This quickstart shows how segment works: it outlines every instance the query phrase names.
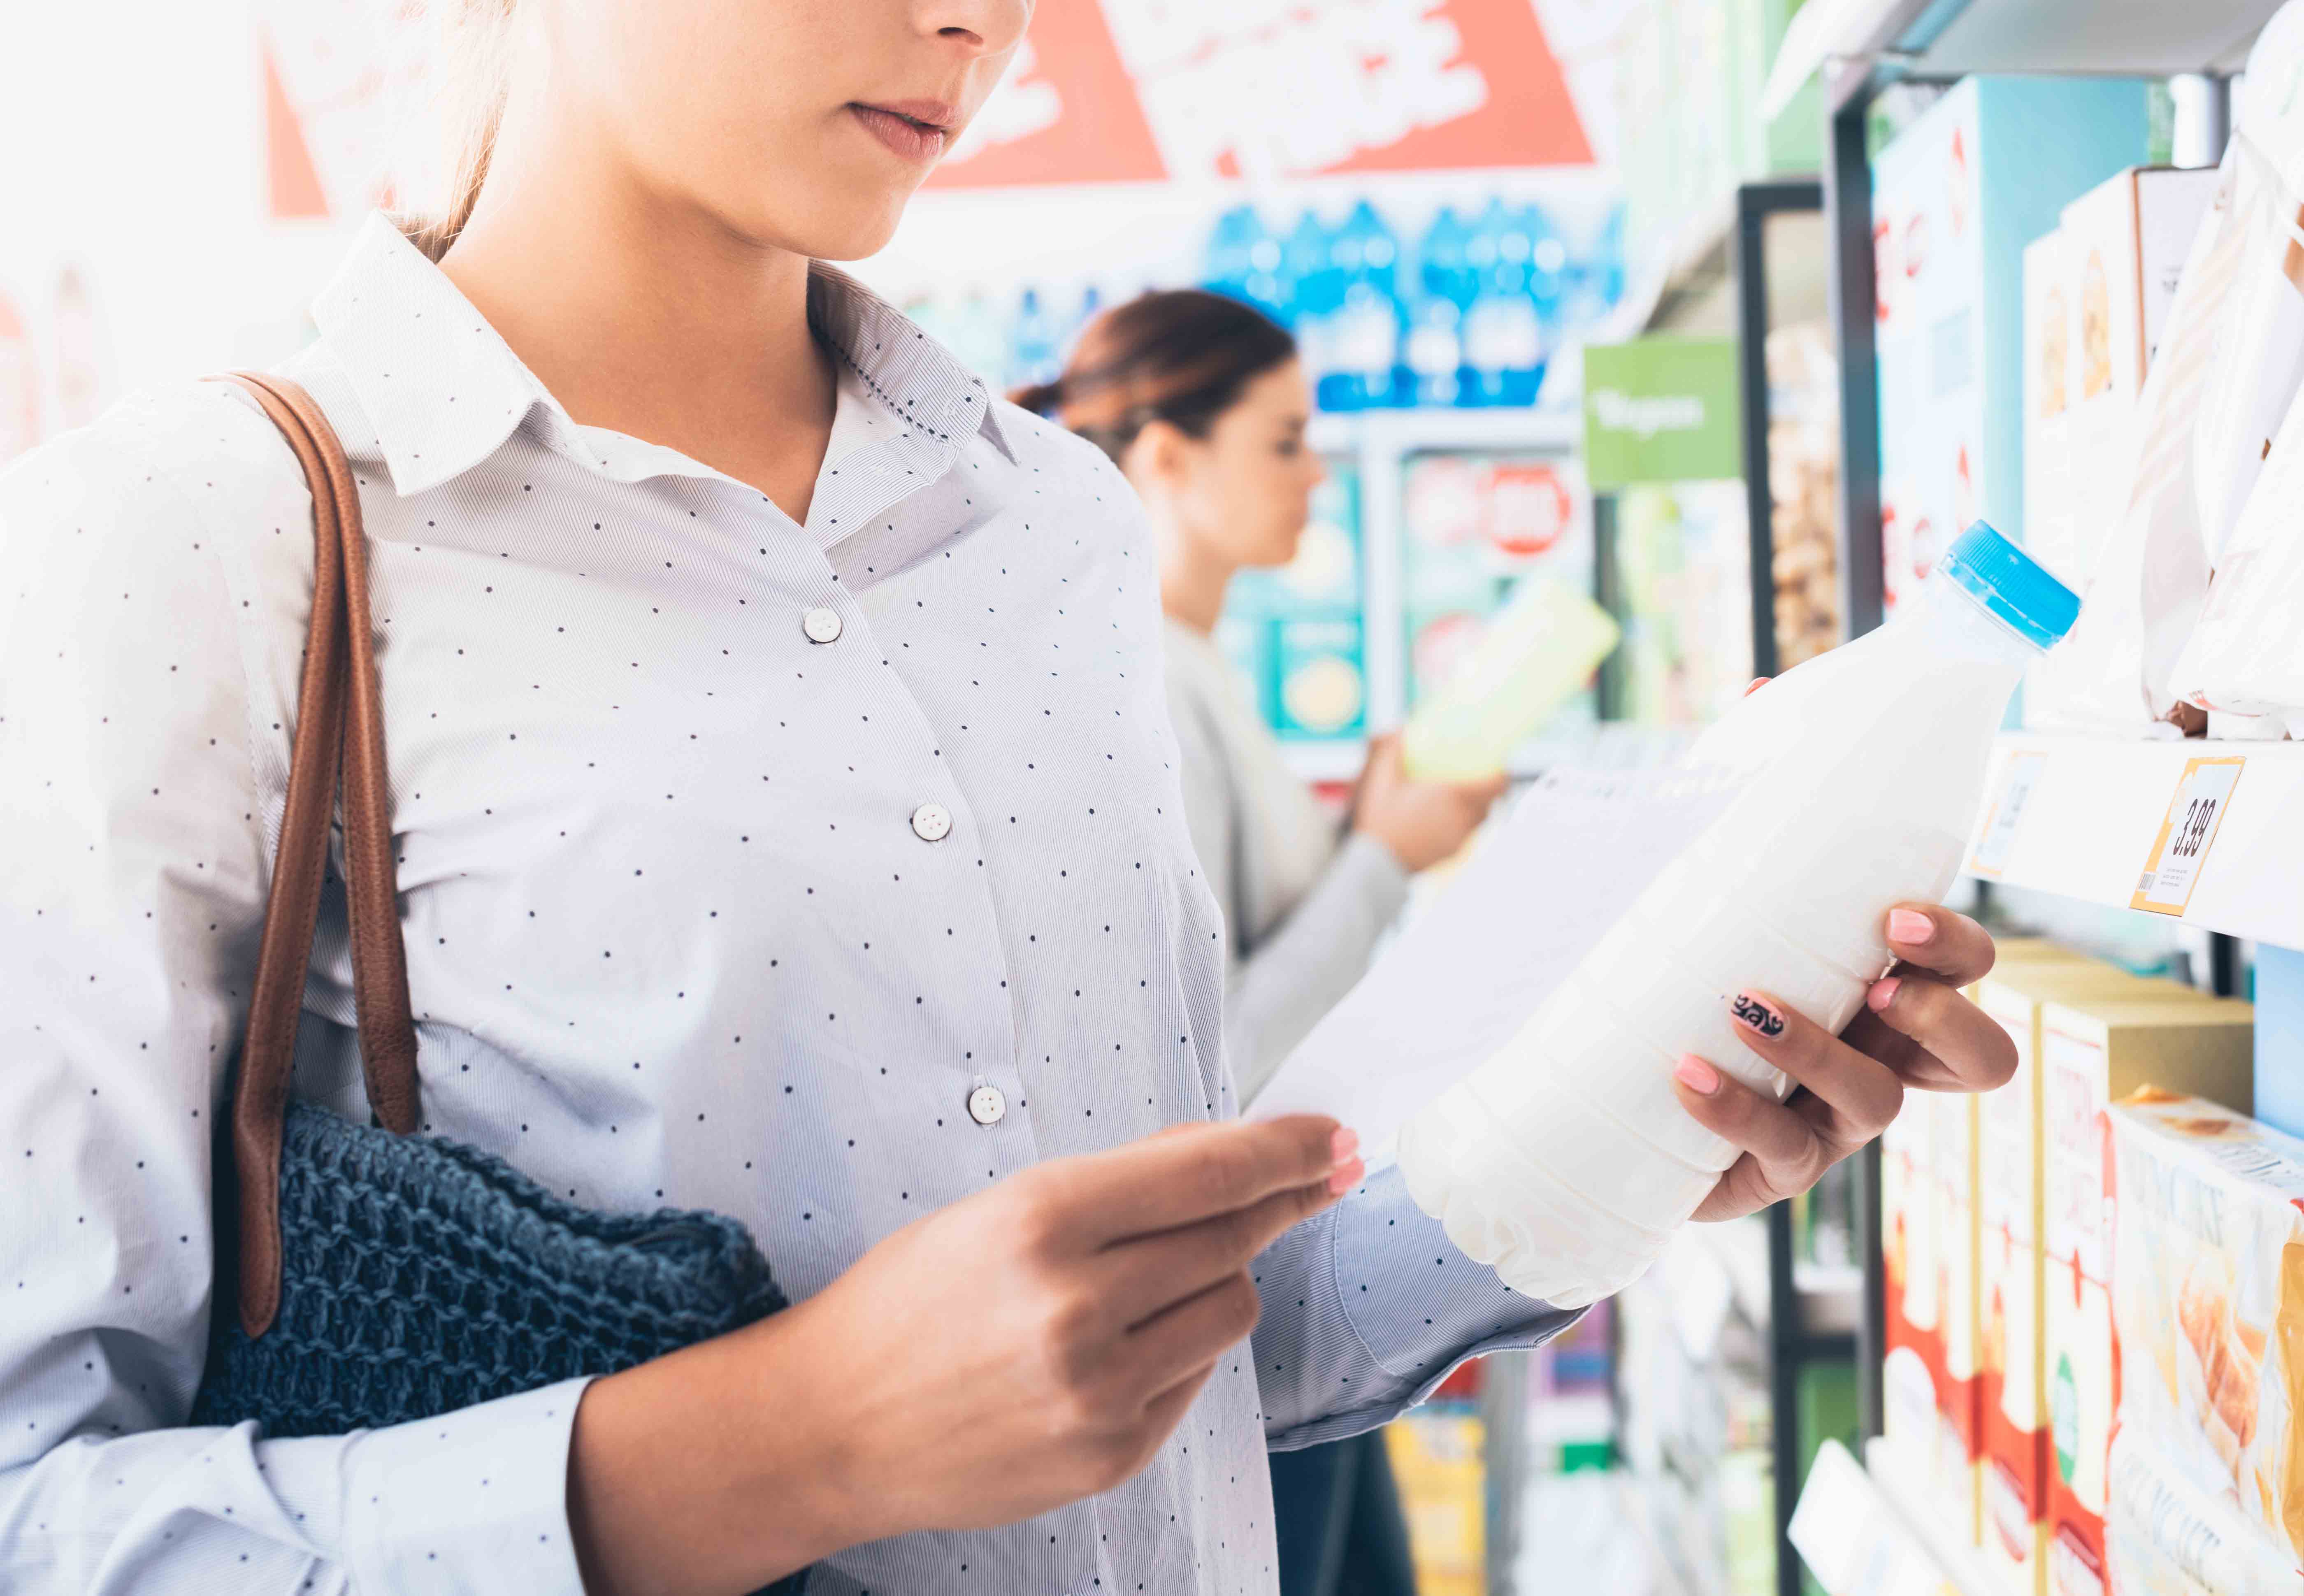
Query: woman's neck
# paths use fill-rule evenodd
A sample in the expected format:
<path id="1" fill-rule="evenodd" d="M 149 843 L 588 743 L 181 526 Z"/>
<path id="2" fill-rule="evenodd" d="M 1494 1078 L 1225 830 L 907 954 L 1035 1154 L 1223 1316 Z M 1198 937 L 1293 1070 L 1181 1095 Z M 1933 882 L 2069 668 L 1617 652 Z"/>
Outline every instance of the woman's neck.
<path id="1" fill-rule="evenodd" d="M 645 184 L 595 124 L 546 109 L 544 96 L 516 92 L 507 108 L 480 201 L 441 267 L 576 420 L 665 445 L 757 488 L 802 525 L 829 437 L 836 393 L 833 368 L 808 327 L 806 257 L 738 235 L 699 208 Z"/>
<path id="2" fill-rule="evenodd" d="M 1205 636 L 1212 632 L 1224 607 L 1227 589 L 1237 567 L 1216 556 L 1192 540 L 1165 528 L 1160 539 L 1161 556 L 1160 577 L 1162 608 L 1169 617 Z"/>

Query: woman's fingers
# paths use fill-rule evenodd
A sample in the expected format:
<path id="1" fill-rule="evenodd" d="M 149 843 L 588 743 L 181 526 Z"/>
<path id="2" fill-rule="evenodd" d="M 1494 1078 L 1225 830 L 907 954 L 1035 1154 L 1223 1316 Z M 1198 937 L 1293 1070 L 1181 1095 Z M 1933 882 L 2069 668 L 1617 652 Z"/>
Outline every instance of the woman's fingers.
<path id="1" fill-rule="evenodd" d="M 1731 999 L 1731 1012 L 1745 1045 L 1765 1061 L 1790 1075 L 1814 1096 L 1817 1128 L 1840 1156 L 1871 1139 L 1893 1120 L 1902 1104 L 1903 1086 L 1895 1071 L 1825 1030 L 1767 993 L 1748 989 Z"/>
<path id="2" fill-rule="evenodd" d="M 1936 904 L 1908 904 L 1894 906 L 1886 916 L 1885 935 L 1891 948 L 1902 965 L 1935 975 L 1952 987 L 1965 986 L 1986 976 L 1994 965 L 1995 947 L 1989 933 L 1970 918 Z"/>
<path id="3" fill-rule="evenodd" d="M 1691 1216 L 1698 1221 L 1714 1221 L 1747 1214 L 1809 1186 L 1834 1159 L 1815 1126 L 1794 1106 L 1777 1103 L 1721 1072 L 1704 1060 L 1689 1054 L 1675 1069 L 1676 1090 L 1684 1107 L 1693 1116 L 1741 1150 L 1741 1154 Z"/>
<path id="4" fill-rule="evenodd" d="M 2018 1065 L 2014 1044 L 2003 1026 L 1952 988 L 1918 974 L 1893 974 L 1872 985 L 1866 1000 L 1868 1014 L 1885 1031 L 1910 1045 L 1896 1051 L 1895 1068 L 1910 1085 L 1933 1090 L 1985 1091 L 1996 1089 L 2010 1079 Z M 1849 1034 L 1851 1041 L 1862 1046 L 1867 1039 L 1853 1026 Z"/>
<path id="5" fill-rule="evenodd" d="M 1813 1165 L 1824 1150 L 1816 1127 L 1793 1110 L 1749 1088 L 1693 1054 L 1683 1057 L 1674 1070 L 1675 1084 L 1684 1106 L 1706 1126 L 1768 1166 L 1789 1170 Z"/>
<path id="6" fill-rule="evenodd" d="M 1107 1305 L 1115 1324 L 1131 1328 L 1244 1268 L 1279 1235 L 1332 1202 L 1340 1181 L 1345 1189 L 1364 1173 L 1363 1162 L 1354 1157 L 1322 1183 L 1277 1193 L 1251 1206 L 1179 1228 L 1109 1245 L 1087 1263 L 1097 1300 Z"/>
<path id="7" fill-rule="evenodd" d="M 1248 1337 L 1257 1323 L 1260 1304 L 1256 1285 L 1246 1269 L 1236 1270 L 1196 1295 L 1171 1305 L 1121 1337 L 1119 1365 L 1132 1388 L 1148 1399 L 1185 1379 L 1224 1350 Z"/>
<path id="8" fill-rule="evenodd" d="M 1255 1205 L 1269 1196 L 1326 1181 L 1357 1150 L 1357 1137 L 1325 1116 L 1302 1115 L 1262 1121 L 1232 1121 L 1151 1136 L 1102 1153 L 1072 1157 L 1038 1167 L 1023 1176 L 1042 1185 L 1054 1227 L 1066 1242 L 1092 1250 L 1127 1238 L 1174 1228 Z"/>

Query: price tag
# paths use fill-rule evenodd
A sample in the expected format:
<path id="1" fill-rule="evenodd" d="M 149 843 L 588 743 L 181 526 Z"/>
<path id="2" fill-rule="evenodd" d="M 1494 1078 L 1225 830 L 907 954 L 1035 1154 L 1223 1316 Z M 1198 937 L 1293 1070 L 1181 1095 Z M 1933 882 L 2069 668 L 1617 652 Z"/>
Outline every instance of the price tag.
<path id="1" fill-rule="evenodd" d="M 2191 759 L 2186 767 L 2131 898 L 2131 908 L 2173 915 L 2184 914 L 2200 869 L 2214 841 L 2244 764 L 2244 758 Z"/>
<path id="2" fill-rule="evenodd" d="M 2007 763 L 1999 788 L 1980 828 L 1969 866 L 1969 873 L 1996 878 L 2003 873 L 2027 804 L 2046 765 L 2047 756 L 2044 751 L 2033 751 L 2013 754 Z"/>

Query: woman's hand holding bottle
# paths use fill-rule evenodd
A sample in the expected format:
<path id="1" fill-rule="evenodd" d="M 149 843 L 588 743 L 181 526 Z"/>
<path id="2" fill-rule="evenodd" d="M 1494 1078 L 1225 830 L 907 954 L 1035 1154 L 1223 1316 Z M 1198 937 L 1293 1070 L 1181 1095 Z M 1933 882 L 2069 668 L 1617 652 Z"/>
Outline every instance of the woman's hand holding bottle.
<path id="1" fill-rule="evenodd" d="M 1255 1326 L 1259 1301 L 1248 1266 L 1281 1233 L 1332 1203 L 1363 1174 L 1353 1135 L 1323 1116 L 1300 1116 L 1266 1121 L 1186 1125 L 1109 1151 L 1041 1163 L 935 1212 L 885 1239 L 822 1291 L 759 1325 L 593 1383 L 580 1407 L 570 1465 L 570 1515 L 593 1594 L 749 1590 L 848 1545 L 913 1531 L 1006 1524 L 1115 1486 L 1140 1469 L 1174 1428 L 1216 1365 Z"/>
<path id="2" fill-rule="evenodd" d="M 1406 774 L 1397 734 L 1374 739 L 1356 792 L 1352 815 L 1352 828 L 1382 841 L 1407 872 L 1419 872 L 1455 853 L 1478 827 L 1508 783 L 1503 774 L 1482 782 L 1459 783 L 1414 780 Z"/>

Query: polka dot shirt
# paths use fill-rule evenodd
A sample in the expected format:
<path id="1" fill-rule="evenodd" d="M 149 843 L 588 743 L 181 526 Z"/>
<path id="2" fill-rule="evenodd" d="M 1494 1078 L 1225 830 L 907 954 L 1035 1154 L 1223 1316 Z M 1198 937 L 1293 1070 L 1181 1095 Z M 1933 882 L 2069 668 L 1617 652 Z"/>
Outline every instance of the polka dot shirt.
<path id="1" fill-rule="evenodd" d="M 571 1200 L 606 1210 L 706 1207 L 745 1222 L 793 1296 L 816 1292 L 893 1229 L 1040 1160 L 1233 1110 L 1220 1053 L 1221 924 L 1186 835 L 1160 674 L 1156 573 L 1133 497 L 1097 450 L 1007 405 L 894 311 L 828 268 L 811 278 L 811 320 L 840 372 L 836 420 L 804 526 L 750 488 L 667 448 L 573 422 L 441 274 L 377 216 L 314 309 L 320 340 L 283 369 L 314 392 L 345 441 L 362 493 L 425 1128 L 499 1154 Z M 301 1441 L 183 1428 L 210 1305 L 209 1139 L 237 1047 L 281 815 L 312 566 L 309 502 L 286 446 L 236 390 L 190 384 L 134 399 L 0 476 L 0 1159 L 12 1186 L 0 1245 L 0 1587 L 34 1591 L 579 1590 L 562 1498 L 578 1381 L 394 1430 Z M 1266 1256 L 1266 1327 L 1226 1361 L 1152 1466 L 1120 1490 L 1016 1526 L 851 1548 L 818 1572 L 819 1590 L 1207 1592 L 1275 1590 L 1265 1451 L 1380 1422 L 1478 1346 L 1529 1344 L 1565 1321 L 1503 1291 L 1381 1180 Z M 298 1094 L 361 1116 L 342 894 L 331 880 L 299 1039 Z"/>

